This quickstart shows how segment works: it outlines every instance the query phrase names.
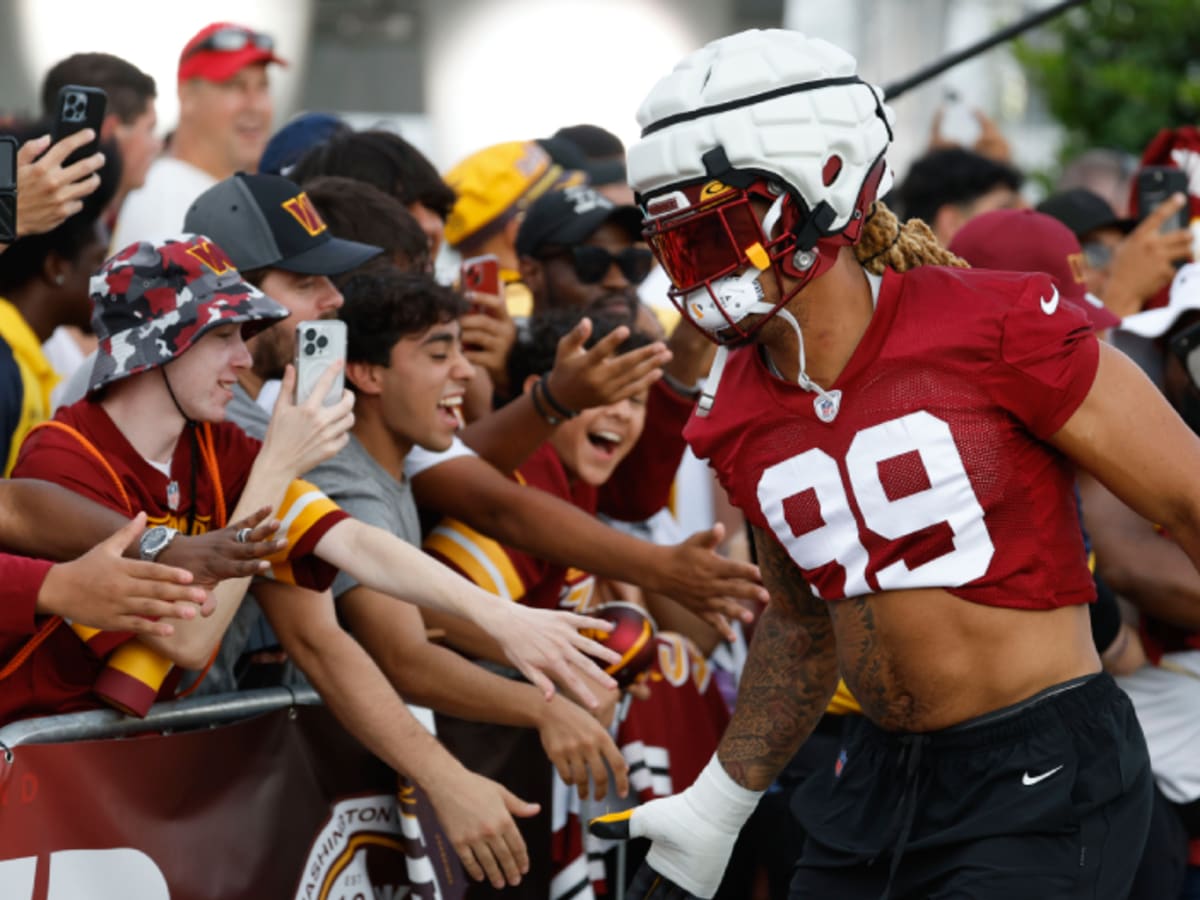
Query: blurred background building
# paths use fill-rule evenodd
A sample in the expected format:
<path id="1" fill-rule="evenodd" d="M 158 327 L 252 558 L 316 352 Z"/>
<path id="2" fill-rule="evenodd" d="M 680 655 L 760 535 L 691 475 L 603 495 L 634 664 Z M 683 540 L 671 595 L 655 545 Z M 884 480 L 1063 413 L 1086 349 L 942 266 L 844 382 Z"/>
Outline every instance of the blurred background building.
<path id="1" fill-rule="evenodd" d="M 824 37 L 856 54 L 863 76 L 878 83 L 892 82 L 1052 1 L 1048 0 L 547 0 L 208 0 L 203 4 L 134 0 L 0 0 L 0 110 L 15 113 L 34 111 L 37 85 L 51 64 L 74 51 L 103 50 L 120 55 L 152 74 L 158 82 L 160 131 L 169 132 L 177 114 L 174 73 L 179 50 L 191 34 L 211 21 L 231 20 L 272 32 L 290 67 L 272 74 L 279 124 L 301 109 L 338 112 L 360 126 L 385 122 L 421 148 L 444 170 L 473 149 L 496 141 L 547 135 L 562 125 L 594 121 L 630 141 L 636 137 L 635 107 L 653 84 L 685 52 L 721 34 L 749 27 L 787 27 Z M 1012 143 L 1017 164 L 1031 171 L 1052 167 L 1059 134 L 1006 46 L 959 66 L 895 101 L 899 136 L 891 159 L 899 176 L 925 145 L 932 116 L 949 89 L 996 119 Z"/>

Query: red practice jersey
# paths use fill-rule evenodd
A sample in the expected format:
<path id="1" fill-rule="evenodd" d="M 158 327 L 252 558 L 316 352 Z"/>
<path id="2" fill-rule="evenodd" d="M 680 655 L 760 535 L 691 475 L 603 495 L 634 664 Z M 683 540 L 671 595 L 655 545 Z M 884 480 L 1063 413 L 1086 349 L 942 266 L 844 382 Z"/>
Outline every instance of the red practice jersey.
<path id="1" fill-rule="evenodd" d="M 884 275 L 874 315 L 851 359 L 830 390 L 841 391 L 839 411 L 829 423 L 817 416 L 819 396 L 771 374 L 757 346 L 731 352 L 710 416 L 691 418 L 685 434 L 697 456 L 709 460 L 731 498 L 754 526 L 772 532 L 818 595 L 829 601 L 890 590 L 940 587 L 968 601 L 994 606 L 1041 609 L 1090 602 L 1096 594 L 1087 566 L 1073 489 L 1073 466 L 1047 442 L 1081 404 L 1095 379 L 1099 349 L 1086 316 L 1059 296 L 1048 276 L 934 267 Z"/>

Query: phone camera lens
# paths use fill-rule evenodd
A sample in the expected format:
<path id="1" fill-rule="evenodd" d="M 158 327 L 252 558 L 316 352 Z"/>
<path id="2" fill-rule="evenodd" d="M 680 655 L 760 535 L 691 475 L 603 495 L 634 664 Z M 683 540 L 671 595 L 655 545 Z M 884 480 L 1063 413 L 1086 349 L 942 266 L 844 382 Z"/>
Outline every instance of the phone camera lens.
<path id="1" fill-rule="evenodd" d="M 316 346 L 312 343 L 308 343 L 305 347 L 305 355 L 312 356 L 316 351 Z"/>
<path id="2" fill-rule="evenodd" d="M 313 341 L 316 336 L 316 329 L 308 328 L 305 333 L 305 339 L 308 341 Z"/>
<path id="3" fill-rule="evenodd" d="M 328 338 L 323 335 L 318 337 L 316 341 L 317 346 L 323 349 L 328 345 Z"/>

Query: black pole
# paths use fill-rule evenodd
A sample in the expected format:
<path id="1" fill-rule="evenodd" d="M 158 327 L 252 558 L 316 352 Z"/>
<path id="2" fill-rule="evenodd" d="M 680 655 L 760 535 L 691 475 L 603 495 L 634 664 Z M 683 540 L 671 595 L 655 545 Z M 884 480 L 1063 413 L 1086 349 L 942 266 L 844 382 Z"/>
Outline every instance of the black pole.
<path id="1" fill-rule="evenodd" d="M 892 100 L 914 87 L 934 77 L 950 68 L 1054 17 L 1073 7 L 1080 5 L 1089 0 L 1062 0 L 1064 1 L 1032 14 L 965 48 L 955 52 L 933 63 L 902 79 L 885 86 L 884 91 L 885 99 Z"/>

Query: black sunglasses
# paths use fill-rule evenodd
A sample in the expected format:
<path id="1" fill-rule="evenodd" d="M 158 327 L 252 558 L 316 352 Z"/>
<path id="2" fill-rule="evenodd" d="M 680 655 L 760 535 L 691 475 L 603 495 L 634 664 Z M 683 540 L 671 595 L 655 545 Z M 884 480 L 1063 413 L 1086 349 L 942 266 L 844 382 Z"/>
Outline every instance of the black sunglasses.
<path id="1" fill-rule="evenodd" d="M 1168 349 L 1184 366 L 1194 386 L 1200 389 L 1200 321 L 1170 338 L 1168 342 Z"/>
<path id="2" fill-rule="evenodd" d="M 189 50 L 185 59 L 204 51 L 235 52 L 253 44 L 256 48 L 265 52 L 273 52 L 275 44 L 273 39 L 270 35 L 236 27 L 227 27 L 215 31 Z"/>
<path id="3" fill-rule="evenodd" d="M 640 284 L 648 275 L 654 263 L 654 257 L 649 249 L 637 247 L 628 247 L 618 253 L 614 254 L 604 248 L 591 245 L 577 245 L 548 255 L 548 258 L 561 255 L 570 257 L 577 277 L 584 283 L 593 284 L 601 282 L 612 265 L 616 264 L 626 280 L 635 285 Z"/>

